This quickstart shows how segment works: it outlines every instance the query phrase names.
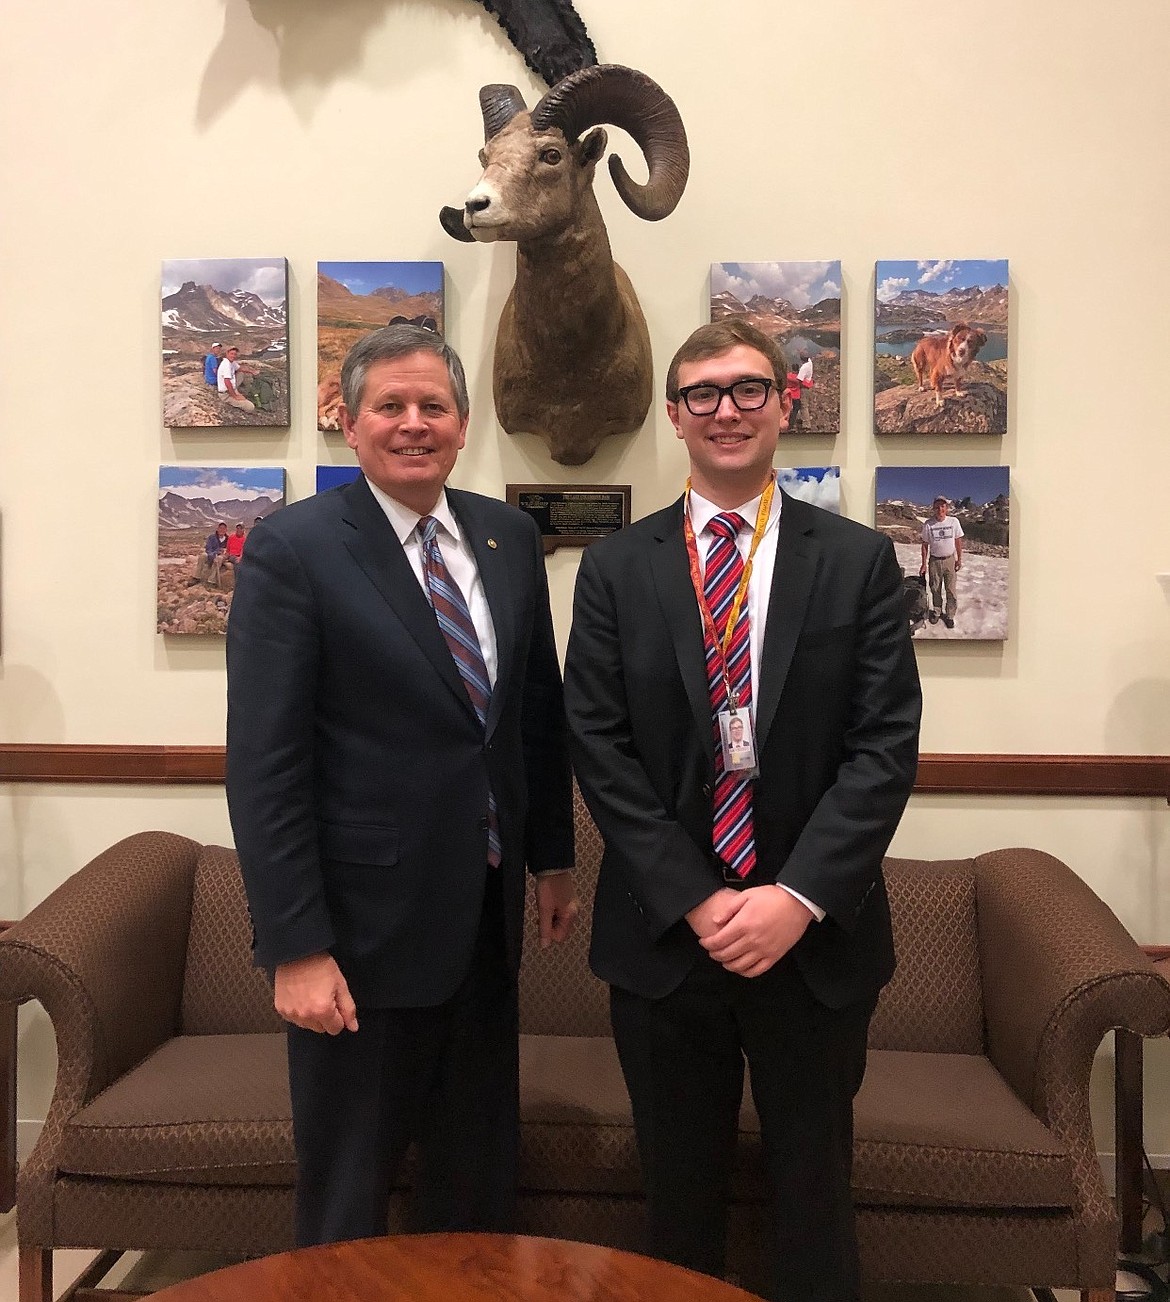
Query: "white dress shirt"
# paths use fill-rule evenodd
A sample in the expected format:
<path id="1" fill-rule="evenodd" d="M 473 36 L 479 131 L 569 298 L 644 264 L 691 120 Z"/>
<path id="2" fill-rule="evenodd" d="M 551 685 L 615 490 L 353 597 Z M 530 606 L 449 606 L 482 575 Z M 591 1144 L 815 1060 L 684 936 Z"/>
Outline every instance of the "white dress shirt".
<path id="1" fill-rule="evenodd" d="M 490 685 L 495 686 L 498 660 L 494 626 L 474 556 L 451 509 L 444 490 L 430 513 L 438 522 L 437 540 L 446 566 L 464 598 L 479 641 Z M 408 560 L 423 591 L 427 592 L 418 524 L 423 517 L 384 492 L 367 478 L 367 483 L 402 544 Z"/>
<path id="2" fill-rule="evenodd" d="M 755 712 L 759 672 L 777 551 L 782 496 L 778 487 L 773 495 L 768 518 L 755 554 L 744 605 L 750 621 L 749 638 L 752 690 L 749 711 L 755 737 Z M 718 506 L 691 489 L 689 496 L 689 510 L 695 535 L 701 575 L 705 576 L 707 557 L 715 536 L 708 526 L 716 515 L 727 513 L 727 509 Z M 735 542 L 746 565 L 763 494 L 747 502 L 731 510 L 743 518 L 744 523 Z M 825 910 L 804 896 L 781 883 L 776 883 L 810 909 L 817 921 L 824 920 Z"/>
<path id="3" fill-rule="evenodd" d="M 773 496 L 768 519 L 756 551 L 744 606 L 749 618 L 749 636 L 752 694 L 749 711 L 754 733 L 756 696 L 762 648 L 775 563 L 782 499 L 778 487 Z M 708 527 L 714 516 L 728 512 L 703 497 L 692 489 L 690 493 L 690 514 L 696 540 L 701 575 L 705 577 L 707 557 L 715 536 Z M 745 520 L 736 541 L 745 565 L 749 554 L 762 494 L 733 510 Z"/>

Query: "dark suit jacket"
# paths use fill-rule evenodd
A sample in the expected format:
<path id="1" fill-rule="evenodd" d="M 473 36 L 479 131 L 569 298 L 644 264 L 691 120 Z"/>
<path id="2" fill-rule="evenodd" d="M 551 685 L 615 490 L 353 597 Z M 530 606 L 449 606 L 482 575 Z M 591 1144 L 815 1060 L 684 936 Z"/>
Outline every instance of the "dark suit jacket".
<path id="1" fill-rule="evenodd" d="M 281 510 L 252 532 L 237 580 L 227 632 L 228 696 L 227 794 L 254 926 L 256 961 L 265 968 L 326 949 L 335 955 L 358 1006 L 431 1006 L 451 997 L 470 965 L 485 888 L 489 781 L 499 809 L 508 958 L 519 966 L 525 873 L 572 864 L 571 788 L 560 681 L 540 538 L 531 519 L 497 500 L 449 489 L 448 499 L 475 556 L 495 628 L 499 667 L 484 736 L 445 640 L 395 533 L 363 477 Z"/>
<path id="2" fill-rule="evenodd" d="M 784 495 L 760 671 L 754 690 L 760 775 L 753 794 L 758 867 L 749 884 L 780 881 L 827 910 L 825 920 L 811 925 L 793 952 L 806 981 L 819 1000 L 835 1008 L 874 995 L 893 972 L 894 957 L 881 863 L 914 782 L 921 701 L 918 676 L 901 597 L 901 575 L 890 541 L 872 530 Z M 591 964 L 601 979 L 654 999 L 672 991 L 703 952 L 683 915 L 723 884 L 712 865 L 713 732 L 700 617 L 689 573 L 681 501 L 587 548 L 579 571 L 564 682 L 577 777 L 606 844 L 592 923 Z"/>

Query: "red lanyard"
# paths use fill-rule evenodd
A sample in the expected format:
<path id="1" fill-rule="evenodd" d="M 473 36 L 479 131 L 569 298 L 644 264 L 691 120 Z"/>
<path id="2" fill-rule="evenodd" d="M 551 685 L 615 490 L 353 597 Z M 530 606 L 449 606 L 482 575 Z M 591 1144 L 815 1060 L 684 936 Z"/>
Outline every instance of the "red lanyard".
<path id="1" fill-rule="evenodd" d="M 737 694 L 732 691 L 727 663 L 727 656 L 750 580 L 755 554 L 767 526 L 775 490 L 775 480 L 772 476 L 761 498 L 750 548 L 729 613 L 722 640 L 718 636 L 712 615 L 706 599 L 703 580 L 699 569 L 697 544 L 690 513 L 691 479 L 687 478 L 684 511 L 684 533 L 687 549 L 691 579 L 705 629 L 716 650 L 731 712 L 734 713 L 738 705 Z"/>

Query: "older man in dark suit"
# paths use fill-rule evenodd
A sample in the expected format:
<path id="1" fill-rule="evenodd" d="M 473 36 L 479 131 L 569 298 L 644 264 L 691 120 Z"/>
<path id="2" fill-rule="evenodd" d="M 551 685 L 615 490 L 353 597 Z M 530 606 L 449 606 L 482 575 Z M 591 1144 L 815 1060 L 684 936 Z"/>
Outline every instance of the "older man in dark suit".
<path id="1" fill-rule="evenodd" d="M 858 1297 L 858 1262 L 850 1196 L 853 1098 L 864 1072 L 867 1023 L 895 961 L 880 863 L 911 791 L 916 765 L 921 693 L 901 598 L 901 574 L 889 541 L 873 531 L 789 497 L 776 489 L 771 462 L 789 410 L 783 358 L 770 338 L 733 317 L 697 330 L 677 353 L 667 376 L 667 411 L 691 461 L 687 493 L 673 505 L 590 547 L 581 560 L 565 679 L 577 777 L 606 844 L 594 911 L 591 965 L 611 986 L 611 1018 L 632 1104 L 648 1195 L 651 1252 L 713 1275 L 723 1272 L 726 1203 L 746 1058 L 774 1190 L 777 1300 L 837 1302 Z"/>
<path id="2" fill-rule="evenodd" d="M 573 924 L 571 789 L 561 691 L 540 538 L 532 520 L 502 502 L 444 487 L 467 434 L 468 402 L 462 366 L 440 337 L 414 326 L 390 326 L 355 344 L 342 369 L 342 427 L 363 472 L 355 482 L 276 512 L 248 540 L 248 566 L 241 567 L 228 628 L 228 801 L 254 925 L 256 962 L 273 972 L 276 1008 L 286 1020 L 297 1161 L 297 1240 L 306 1244 L 384 1233 L 389 1193 L 409 1142 L 421 1146 L 415 1220 L 422 1229 L 508 1229 L 514 1205 L 517 1138 L 517 988 L 526 870 L 535 875 L 543 944 L 565 938 Z"/>

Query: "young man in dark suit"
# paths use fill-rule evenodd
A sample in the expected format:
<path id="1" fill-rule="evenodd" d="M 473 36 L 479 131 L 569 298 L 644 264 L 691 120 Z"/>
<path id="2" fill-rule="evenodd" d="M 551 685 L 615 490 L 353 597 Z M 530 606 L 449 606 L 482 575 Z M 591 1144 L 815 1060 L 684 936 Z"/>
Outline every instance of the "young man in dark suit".
<path id="1" fill-rule="evenodd" d="M 787 1302 L 856 1299 L 860 1277 L 851 1203 L 852 1101 L 863 1076 L 868 1022 L 895 960 L 881 862 L 914 782 L 921 701 L 918 677 L 903 610 L 900 572 L 890 541 L 869 529 L 791 498 L 776 489 L 771 462 L 789 412 L 783 356 L 767 336 L 734 318 L 698 329 L 677 353 L 667 376 L 667 412 L 690 457 L 689 489 L 675 504 L 589 547 L 581 560 L 566 668 L 566 694 L 578 781 L 606 843 L 594 911 L 591 965 L 610 984 L 613 1028 L 632 1104 L 649 1203 L 650 1250 L 666 1259 L 718 1276 L 724 1269 L 726 1203 L 746 1057 L 775 1193 L 776 1298 Z"/>
<path id="2" fill-rule="evenodd" d="M 309 1244 L 385 1233 L 389 1191 L 409 1142 L 421 1145 L 415 1223 L 421 1230 L 509 1229 L 514 1205 L 517 1139 L 517 989 L 526 871 L 535 874 L 543 943 L 564 939 L 573 925 L 571 786 L 562 698 L 541 542 L 533 521 L 502 502 L 444 486 L 467 435 L 468 403 L 462 365 L 440 337 L 415 326 L 389 326 L 358 341 L 343 364 L 342 427 L 363 472 L 356 482 L 280 510 L 248 537 L 248 565 L 240 568 L 228 629 L 228 801 L 254 926 L 256 962 L 273 972 L 276 1008 L 286 1021 L 297 1162 L 297 1241 Z"/>

